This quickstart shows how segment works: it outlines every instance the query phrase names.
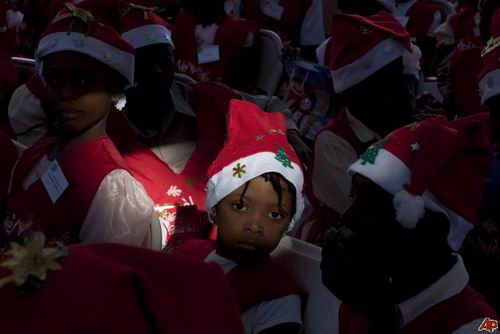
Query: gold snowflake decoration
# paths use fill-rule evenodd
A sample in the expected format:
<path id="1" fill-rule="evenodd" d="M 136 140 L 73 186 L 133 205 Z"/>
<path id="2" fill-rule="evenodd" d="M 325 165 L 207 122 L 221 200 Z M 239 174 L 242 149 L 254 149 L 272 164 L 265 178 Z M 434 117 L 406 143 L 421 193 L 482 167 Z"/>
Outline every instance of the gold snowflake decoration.
<path id="1" fill-rule="evenodd" d="M 234 174 L 233 172 L 233 177 L 243 178 L 242 177 L 245 173 L 246 175 L 246 165 L 242 165 L 239 163 L 233 168 Z"/>

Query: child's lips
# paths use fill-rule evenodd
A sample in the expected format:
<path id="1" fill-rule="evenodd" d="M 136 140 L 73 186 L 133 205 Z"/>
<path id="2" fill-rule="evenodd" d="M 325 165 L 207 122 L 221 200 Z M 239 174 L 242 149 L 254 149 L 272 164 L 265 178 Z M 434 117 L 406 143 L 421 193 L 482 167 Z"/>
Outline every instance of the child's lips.
<path id="1" fill-rule="evenodd" d="M 58 115 L 60 118 L 67 119 L 67 120 L 76 118 L 81 111 L 77 109 L 73 108 L 62 108 L 57 110 Z"/>
<path id="2" fill-rule="evenodd" d="M 253 251 L 259 249 L 259 244 L 255 241 L 250 240 L 246 240 L 238 243 L 239 248 L 241 248 L 247 250 L 251 250 Z"/>

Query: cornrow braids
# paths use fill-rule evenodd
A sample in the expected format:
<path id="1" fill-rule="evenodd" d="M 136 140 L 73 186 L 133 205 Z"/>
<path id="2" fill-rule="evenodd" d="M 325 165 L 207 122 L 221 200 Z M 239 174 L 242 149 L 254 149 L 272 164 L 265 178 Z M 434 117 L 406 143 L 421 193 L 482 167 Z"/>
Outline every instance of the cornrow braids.
<path id="1" fill-rule="evenodd" d="M 280 174 L 275 172 L 270 172 L 259 175 L 264 178 L 266 182 L 271 182 L 271 184 L 278 197 L 278 209 L 280 214 L 284 215 L 282 206 L 283 190 L 282 186 L 280 181 L 283 180 L 287 185 L 287 190 L 292 196 L 292 202 L 290 215 L 290 219 L 295 215 L 296 211 L 296 190 L 294 185 L 286 179 Z M 245 183 L 243 191 L 241 195 L 239 204 L 243 206 L 243 199 L 251 181 Z"/>

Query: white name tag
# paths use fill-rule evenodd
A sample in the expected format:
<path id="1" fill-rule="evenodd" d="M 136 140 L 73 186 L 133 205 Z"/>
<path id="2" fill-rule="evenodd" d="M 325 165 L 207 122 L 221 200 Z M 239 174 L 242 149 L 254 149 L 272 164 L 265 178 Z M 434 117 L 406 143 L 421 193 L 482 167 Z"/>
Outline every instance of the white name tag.
<path id="1" fill-rule="evenodd" d="M 214 45 L 208 47 L 200 48 L 198 52 L 198 64 L 204 64 L 216 62 L 220 61 L 220 54 L 219 45 Z"/>
<path id="2" fill-rule="evenodd" d="M 43 174 L 41 179 L 44 186 L 52 202 L 55 203 L 67 188 L 69 186 L 68 182 L 63 173 L 58 163 L 54 160 L 50 165 L 47 171 Z"/>
<path id="3" fill-rule="evenodd" d="M 277 20 L 281 20 L 284 11 L 284 7 L 277 4 L 269 4 L 265 6 L 263 12 L 264 14 Z"/>

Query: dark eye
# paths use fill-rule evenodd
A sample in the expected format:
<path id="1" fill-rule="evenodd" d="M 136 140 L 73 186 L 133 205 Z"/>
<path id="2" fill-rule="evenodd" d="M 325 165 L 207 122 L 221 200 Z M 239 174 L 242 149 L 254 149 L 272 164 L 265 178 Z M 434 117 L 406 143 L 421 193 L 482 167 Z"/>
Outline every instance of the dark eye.
<path id="1" fill-rule="evenodd" d="M 86 87 L 90 86 L 93 82 L 93 80 L 90 76 L 86 75 L 83 75 L 79 77 L 79 85 L 82 87 Z"/>
<path id="2" fill-rule="evenodd" d="M 47 83 L 47 85 L 51 87 L 52 88 L 57 88 L 62 86 L 63 80 L 62 76 L 55 74 L 48 74 L 50 75 L 46 75 L 45 79 Z"/>
<path id="3" fill-rule="evenodd" d="M 243 202 L 239 202 L 237 203 L 232 204 L 233 209 L 240 212 L 245 212 L 247 209 Z"/>
<path id="4" fill-rule="evenodd" d="M 285 218 L 281 213 L 277 211 L 272 211 L 274 212 L 269 213 L 269 217 L 274 220 L 281 220 Z"/>

